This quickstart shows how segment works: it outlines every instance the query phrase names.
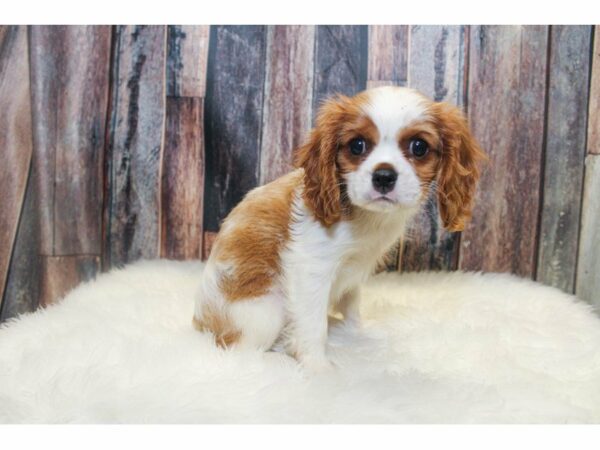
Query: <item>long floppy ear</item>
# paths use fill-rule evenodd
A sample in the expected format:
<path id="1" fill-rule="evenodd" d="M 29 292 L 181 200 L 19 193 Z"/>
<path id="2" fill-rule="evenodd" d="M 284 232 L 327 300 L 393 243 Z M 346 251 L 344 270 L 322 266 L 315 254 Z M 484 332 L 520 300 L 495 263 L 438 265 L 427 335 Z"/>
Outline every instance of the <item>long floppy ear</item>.
<path id="1" fill-rule="evenodd" d="M 316 121 L 316 127 L 311 131 L 308 141 L 296 151 L 295 166 L 304 168 L 304 186 L 303 199 L 318 220 L 325 226 L 329 226 L 340 220 L 342 211 L 340 186 L 341 180 L 338 173 L 336 161 L 339 142 L 339 132 L 345 116 L 345 109 L 343 104 L 347 97 L 339 96 L 336 98 L 325 102 L 319 111 Z"/>
<path id="2" fill-rule="evenodd" d="M 438 175 L 438 198 L 440 214 L 445 228 L 450 231 L 461 231 L 471 217 L 472 207 L 477 184 L 480 174 L 479 163 L 487 158 L 470 132 L 467 121 L 463 113 L 456 107 L 447 103 L 434 103 L 431 107 L 431 112 L 441 136 L 441 165 Z"/>

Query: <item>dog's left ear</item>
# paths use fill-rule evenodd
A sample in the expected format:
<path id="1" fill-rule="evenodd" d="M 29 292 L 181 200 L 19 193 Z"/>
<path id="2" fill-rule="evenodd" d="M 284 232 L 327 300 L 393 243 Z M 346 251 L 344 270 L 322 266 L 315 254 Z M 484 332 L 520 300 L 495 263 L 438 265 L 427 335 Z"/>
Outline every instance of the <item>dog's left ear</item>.
<path id="1" fill-rule="evenodd" d="M 461 110 L 454 106 L 447 103 L 434 103 L 431 107 L 431 113 L 441 137 L 441 166 L 437 177 L 439 210 L 445 228 L 450 231 L 460 231 L 464 229 L 467 221 L 471 218 L 472 206 L 475 194 L 477 182 L 480 175 L 479 163 L 488 159 L 470 132 L 467 121 Z"/>

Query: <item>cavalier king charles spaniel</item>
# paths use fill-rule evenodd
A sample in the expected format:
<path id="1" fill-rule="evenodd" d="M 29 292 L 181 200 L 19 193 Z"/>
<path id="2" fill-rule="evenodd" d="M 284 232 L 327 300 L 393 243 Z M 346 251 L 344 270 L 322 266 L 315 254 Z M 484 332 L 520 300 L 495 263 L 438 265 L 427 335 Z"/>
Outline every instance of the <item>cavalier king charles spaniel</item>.
<path id="1" fill-rule="evenodd" d="M 431 193 L 437 197 L 441 219 L 446 229 L 453 231 L 462 230 L 471 213 L 471 206 L 479 174 L 478 163 L 485 156 L 470 132 L 464 115 L 458 108 L 446 103 L 433 102 L 415 90 L 398 87 L 382 87 L 364 91 L 352 97 L 338 96 L 325 102 L 320 109 L 315 126 L 304 145 L 296 151 L 295 170 L 268 184 L 253 190 L 234 208 L 223 223 L 205 267 L 195 305 L 194 324 L 197 329 L 212 333 L 218 345 L 269 350 L 278 342 L 310 372 L 319 372 L 332 366 L 326 355 L 329 308 L 342 312 L 345 320 L 357 321 L 360 285 L 373 274 L 380 260 L 400 239 L 409 221 L 425 203 Z"/>

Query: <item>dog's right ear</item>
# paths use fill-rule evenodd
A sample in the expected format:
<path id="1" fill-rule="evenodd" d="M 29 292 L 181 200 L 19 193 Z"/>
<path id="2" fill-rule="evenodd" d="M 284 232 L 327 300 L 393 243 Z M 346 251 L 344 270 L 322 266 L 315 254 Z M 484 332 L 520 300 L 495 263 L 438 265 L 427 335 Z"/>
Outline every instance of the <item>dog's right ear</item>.
<path id="1" fill-rule="evenodd" d="M 331 225 L 340 220 L 342 210 L 340 185 L 341 181 L 336 164 L 340 130 L 346 113 L 344 105 L 347 98 L 339 96 L 324 103 L 320 109 L 316 121 L 316 126 L 311 132 L 307 142 L 296 151 L 295 166 L 304 168 L 304 186 L 303 199 L 318 220 L 326 227 Z"/>

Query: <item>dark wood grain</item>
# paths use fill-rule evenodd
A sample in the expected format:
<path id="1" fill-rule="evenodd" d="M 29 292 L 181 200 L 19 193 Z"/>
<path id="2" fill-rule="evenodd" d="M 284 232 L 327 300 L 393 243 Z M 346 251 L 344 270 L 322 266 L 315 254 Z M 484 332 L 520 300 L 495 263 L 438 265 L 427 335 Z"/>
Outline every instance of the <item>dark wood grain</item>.
<path id="1" fill-rule="evenodd" d="M 203 234 L 203 246 L 202 259 L 205 260 L 209 258 L 212 248 L 217 236 L 217 232 L 211 232 L 205 231 Z"/>
<path id="2" fill-rule="evenodd" d="M 209 39 L 209 26 L 172 25 L 168 27 L 167 60 L 166 82 L 167 84 L 167 96 L 184 97 L 204 97 L 206 90 L 206 74 Z"/>
<path id="3" fill-rule="evenodd" d="M 396 85 L 403 86 L 407 85 L 408 69 L 409 26 L 405 25 L 372 25 L 368 27 L 368 68 L 367 81 L 368 87 L 374 87 L 382 85 Z"/>
<path id="4" fill-rule="evenodd" d="M 35 166 L 34 175 L 39 195 L 42 254 L 51 255 L 76 254 L 101 254 L 101 242 L 102 168 L 108 88 L 111 29 L 105 26 L 92 27 L 70 26 L 33 26 L 30 30 L 31 83 L 34 130 L 33 139 L 35 156 L 34 160 Z"/>
<path id="5" fill-rule="evenodd" d="M 116 32 L 113 56 L 112 91 L 108 159 L 108 189 L 107 210 L 105 214 L 107 236 L 106 240 L 105 257 L 113 267 L 143 257 L 149 258 L 158 257 L 160 253 L 160 202 L 161 162 L 163 150 L 165 107 L 166 26 L 119 26 Z"/>
<path id="6" fill-rule="evenodd" d="M 463 106 L 465 94 L 465 59 L 466 26 L 410 26 L 410 36 L 409 61 L 407 85 L 420 91 L 435 101 L 443 101 L 459 106 Z M 439 216 L 436 192 L 432 191 L 430 196 L 422 211 L 414 220 L 409 229 L 403 242 L 400 269 L 404 271 L 433 270 L 454 270 L 458 262 L 458 249 L 459 233 L 449 233 L 444 230 Z"/>
<path id="7" fill-rule="evenodd" d="M 268 28 L 267 37 L 265 95 L 263 114 L 260 178 L 260 185 L 275 179 L 291 170 L 293 149 L 299 146 L 310 130 L 312 114 L 312 99 L 315 27 L 311 26 L 272 26 Z"/>
<path id="8" fill-rule="evenodd" d="M 33 170 L 31 168 L 27 184 L 17 232 L 12 252 L 4 296 L 4 301 L 0 314 L 0 322 L 24 313 L 33 311 L 39 306 L 42 269 L 40 253 L 39 204 L 36 198 L 37 192 L 32 174 Z"/>
<path id="9" fill-rule="evenodd" d="M 161 256 L 173 259 L 197 259 L 201 257 L 202 250 L 204 171 L 203 103 L 201 98 L 167 98 L 167 113 L 165 147 L 162 176 L 162 223 Z"/>
<path id="10" fill-rule="evenodd" d="M 210 231 L 217 231 L 221 222 L 232 208 L 238 203 L 247 192 L 259 183 L 259 156 L 264 86 L 266 26 L 216 26 L 211 28 L 208 69 L 207 94 L 205 105 L 206 168 L 204 227 Z"/>
<path id="11" fill-rule="evenodd" d="M 484 26 L 471 28 L 469 68 L 469 119 L 474 134 L 490 157 L 490 162 L 481 179 L 471 224 L 461 235 L 460 265 L 461 269 L 510 272 L 529 277 L 535 274 L 537 228 L 540 204 L 540 181 L 543 140 L 548 30 L 545 26 Z"/>
<path id="12" fill-rule="evenodd" d="M 40 306 L 47 306 L 56 303 L 62 299 L 65 295 L 82 282 L 88 281 L 94 278 L 100 269 L 100 256 L 41 256 L 42 275 L 40 281 Z"/>
<path id="13" fill-rule="evenodd" d="M 321 102 L 325 99 L 336 93 L 348 95 L 353 95 L 365 89 L 367 80 L 368 54 L 368 26 L 324 26 L 317 26 L 315 51 L 313 107 L 313 118 Z"/>
<path id="14" fill-rule="evenodd" d="M 41 259 L 39 255 L 40 243 L 38 204 L 35 198 L 37 193 L 33 182 L 33 178 L 30 174 L 27 184 L 19 226 L 12 253 L 2 308 L 0 315 L 0 322 L 34 310 L 38 307 L 40 299 Z"/>
<path id="15" fill-rule="evenodd" d="M 0 153 L 2 162 L 0 167 L 0 308 L 2 307 L 4 291 L 25 194 L 32 153 L 31 128 L 31 108 L 29 92 L 29 71 L 26 26 L 1 26 L 0 31 L 0 121 Z"/>
<path id="16" fill-rule="evenodd" d="M 579 221 L 586 149 L 587 108 L 581 106 L 587 104 L 592 30 L 592 26 L 552 26 L 550 50 L 545 159 L 538 261 L 536 278 L 543 283 L 554 286 L 570 293 L 574 291 L 579 229 Z"/>
<path id="17" fill-rule="evenodd" d="M 588 153 L 595 154 L 600 154 L 600 25 L 596 25 L 594 33 L 593 54 L 591 80 L 589 98 L 589 111 L 588 126 L 587 143 Z"/>
<path id="18" fill-rule="evenodd" d="M 582 206 L 581 231 L 579 246 L 577 279 L 576 284 L 576 293 L 578 297 L 591 303 L 600 309 L 600 253 L 599 249 L 600 243 L 600 155 L 589 154 L 585 162 L 585 179 Z"/>

